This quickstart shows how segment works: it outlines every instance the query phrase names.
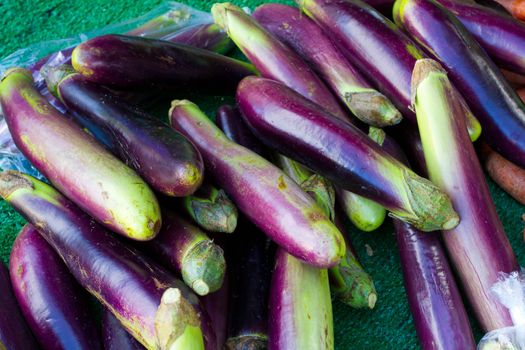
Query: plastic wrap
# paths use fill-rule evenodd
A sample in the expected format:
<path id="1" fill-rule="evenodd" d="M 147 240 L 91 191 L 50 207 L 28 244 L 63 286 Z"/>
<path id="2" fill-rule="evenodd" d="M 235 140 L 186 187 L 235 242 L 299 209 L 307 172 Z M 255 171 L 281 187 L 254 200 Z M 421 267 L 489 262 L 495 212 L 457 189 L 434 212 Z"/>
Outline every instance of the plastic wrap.
<path id="1" fill-rule="evenodd" d="M 43 67 L 60 65 L 68 62 L 73 48 L 80 43 L 94 37 L 106 34 L 125 34 L 155 38 L 172 37 L 192 32 L 199 33 L 194 29 L 200 26 L 213 23 L 213 19 L 210 13 L 198 10 L 183 4 L 175 2 L 165 2 L 149 12 L 139 17 L 84 33 L 79 34 L 68 38 L 37 43 L 16 51 L 0 61 L 0 78 L 10 67 L 23 67 L 31 70 L 38 90 L 52 103 L 54 107 L 64 113 L 64 108 L 60 102 L 53 98 L 47 89 L 40 71 Z M 27 161 L 17 148 L 12 140 L 4 118 L 0 109 L 0 170 L 14 169 L 27 173 L 42 179 L 42 175 Z"/>
<path id="2" fill-rule="evenodd" d="M 514 326 L 494 330 L 488 333 L 483 337 L 478 345 L 478 350 L 525 350 L 525 278 L 523 272 L 516 271 L 509 274 L 501 273 L 499 280 L 493 286 L 492 291 L 497 297 L 500 302 L 509 310 Z"/>

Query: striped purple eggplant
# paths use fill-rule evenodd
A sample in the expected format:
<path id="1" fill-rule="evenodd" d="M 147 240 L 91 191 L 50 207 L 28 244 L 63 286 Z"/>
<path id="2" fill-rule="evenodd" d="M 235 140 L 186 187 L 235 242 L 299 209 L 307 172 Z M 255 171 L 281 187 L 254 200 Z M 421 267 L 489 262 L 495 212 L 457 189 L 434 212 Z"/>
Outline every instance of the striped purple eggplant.
<path id="1" fill-rule="evenodd" d="M 401 114 L 384 95 L 372 88 L 366 80 L 347 60 L 322 29 L 307 17 L 302 14 L 299 9 L 286 5 L 270 3 L 258 7 L 252 15 L 265 29 L 291 48 L 305 60 L 324 80 L 354 115 L 362 121 L 373 126 L 382 127 L 396 124 L 400 122 L 402 118 Z"/>
<path id="2" fill-rule="evenodd" d="M 145 240 L 153 238 L 161 227 L 161 221 L 159 205 L 152 191 L 139 176 L 107 151 L 77 125 L 72 123 L 52 107 L 34 88 L 30 72 L 23 69 L 16 68 L 9 70 L 0 84 L 0 104 L 14 142 L 27 159 L 52 183 L 65 195 L 98 221 L 118 233 L 137 240 Z"/>
<path id="3" fill-rule="evenodd" d="M 205 50 L 184 45 L 160 40 L 120 35 L 103 35 L 87 41 L 77 46 L 72 52 L 72 66 L 89 80 L 98 84 L 129 89 L 130 88 L 166 87 L 179 89 L 198 88 L 200 92 L 208 91 L 223 94 L 234 89 L 239 81 L 244 77 L 256 73 L 252 66 L 244 62 Z"/>
<path id="4" fill-rule="evenodd" d="M 211 323 L 215 332 L 217 348 L 217 350 L 223 350 L 226 342 L 228 327 L 228 318 L 230 305 L 229 304 L 229 276 L 226 274 L 221 288 L 215 292 L 209 294 L 202 297 L 201 301 L 206 311 L 210 318 Z"/>
<path id="5" fill-rule="evenodd" d="M 465 111 L 444 70 L 436 61 L 427 59 L 418 61 L 415 67 L 413 80 L 414 104 L 428 172 L 431 180 L 450 195 L 451 199 L 461 218 L 460 224 L 453 229 L 443 233 L 443 238 L 453 265 L 458 274 L 464 290 L 478 320 L 485 331 L 511 326 L 512 321 L 507 309 L 497 299 L 490 289 L 497 280 L 500 273 L 509 273 L 518 269 L 517 261 L 497 214 L 484 175 L 473 146 L 469 139 L 464 120 Z"/>
<path id="6" fill-rule="evenodd" d="M 16 350 L 37 349 L 38 345 L 25 320 L 22 314 L 12 288 L 9 271 L 2 261 L 0 264 L 0 304 L 2 307 L 0 310 L 0 349 Z"/>
<path id="7" fill-rule="evenodd" d="M 205 230 L 211 232 L 215 232 L 232 233 L 237 225 L 238 211 L 234 203 L 231 201 L 223 190 L 216 187 L 209 181 L 205 179 L 203 183 L 194 194 L 185 197 L 181 200 L 184 211 L 201 227 Z"/>
<path id="8" fill-rule="evenodd" d="M 49 71 L 46 78 L 49 90 L 54 93 L 72 113 L 73 118 L 95 135 L 101 130 L 108 136 L 111 142 L 110 150 L 131 167 L 156 191 L 166 195 L 179 197 L 192 194 L 202 183 L 204 168 L 201 156 L 192 144 L 182 135 L 172 129 L 158 118 L 153 116 L 113 94 L 107 89 L 88 80 L 80 74 L 73 71 L 70 66 L 61 66 Z M 74 116 L 81 115 L 80 119 Z"/>
<path id="9" fill-rule="evenodd" d="M 322 211 L 306 193 L 291 179 L 276 167 L 255 153 L 229 140 L 203 113 L 195 104 L 186 100 L 174 100 L 170 112 L 171 126 L 181 132 L 195 144 L 203 156 L 207 170 L 218 185 L 222 187 L 242 212 L 273 240 L 295 256 L 315 266 L 322 267 L 335 266 L 344 254 L 344 242 L 340 232 L 325 216 Z"/>
<path id="10" fill-rule="evenodd" d="M 292 50 L 267 31 L 240 8 L 230 3 L 218 3 L 213 5 L 211 11 L 217 24 L 223 28 L 236 45 L 254 65 L 263 77 L 280 81 L 304 96 L 316 102 L 333 114 L 343 119 L 349 118 L 328 88 L 304 61 Z"/>
<path id="11" fill-rule="evenodd" d="M 454 280 L 452 271 L 439 237 L 439 233 L 424 233 L 401 221 L 394 219 L 394 223 L 407 297 L 422 349 L 459 350 L 475 349 L 476 345 L 470 326 L 468 317 L 462 301 L 458 286 Z"/>
<path id="12" fill-rule="evenodd" d="M 41 234 L 60 256 L 78 282 L 116 316 L 125 328 L 129 332 L 148 349 L 156 349 L 157 342 L 165 342 L 170 339 L 182 339 L 197 337 L 191 328 L 188 332 L 184 331 L 187 319 L 181 317 L 178 323 L 160 323 L 160 325 L 173 330 L 173 334 L 164 334 L 159 338 L 156 330 L 155 319 L 159 310 L 159 303 L 166 291 L 180 290 L 200 315 L 203 331 L 206 337 L 208 348 L 215 350 L 216 345 L 213 332 L 206 313 L 201 311 L 198 298 L 185 284 L 160 267 L 145 258 L 135 250 L 128 247 L 98 224 L 74 204 L 50 186 L 31 177 L 15 171 L 0 172 L 0 195 L 8 202 L 26 219 L 37 228 Z"/>
<path id="13" fill-rule="evenodd" d="M 163 264 L 165 267 L 182 275 L 184 282 L 194 290 L 199 295 L 204 295 L 217 290 L 221 287 L 226 269 L 226 265 L 222 249 L 211 240 L 205 233 L 176 214 L 172 212 L 164 211 L 164 222 L 163 227 L 156 238 L 147 242 L 141 243 L 136 247 L 141 247 L 150 253 L 150 255 Z"/>
<path id="14" fill-rule="evenodd" d="M 525 74 L 525 63 L 523 59 L 525 56 L 525 23 L 514 19 L 504 13 L 475 3 L 467 2 L 462 2 L 455 0 L 437 0 L 441 5 L 445 7 L 456 16 L 475 39 L 485 50 L 498 66 L 520 74 Z"/>
<path id="15" fill-rule="evenodd" d="M 104 350 L 144 350 L 144 347 L 127 332 L 117 318 L 108 310 L 104 308 L 102 318 L 102 333 L 104 346 Z"/>
<path id="16" fill-rule="evenodd" d="M 505 79 L 499 70 L 486 53 L 455 16 L 440 5 L 430 0 L 398 0 L 395 5 L 394 12 L 396 22 L 401 26 L 442 64 L 447 70 L 453 83 L 468 102 L 469 106 L 481 123 L 484 130 L 484 139 L 495 150 L 509 160 L 523 167 L 525 166 L 525 105 Z"/>
<path id="17" fill-rule="evenodd" d="M 261 140 L 278 151 L 304 164 L 314 171 L 326 177 L 340 187 L 377 202 L 390 211 L 392 216 L 408 222 L 425 231 L 431 231 L 443 228 L 448 229 L 455 227 L 459 221 L 448 197 L 429 181 L 420 177 L 386 152 L 376 143 L 354 126 L 338 119 L 321 109 L 315 104 L 280 83 L 263 78 L 249 77 L 240 82 L 237 92 L 237 100 L 246 123 Z"/>
<path id="18" fill-rule="evenodd" d="M 28 224 L 22 228 L 15 241 L 10 256 L 10 273 L 14 292 L 24 316 L 42 348 L 47 350 L 58 349 L 80 349 L 91 350 L 102 349 L 102 340 L 95 322 L 89 311 L 88 296 L 70 273 L 60 257 L 32 225 Z"/>

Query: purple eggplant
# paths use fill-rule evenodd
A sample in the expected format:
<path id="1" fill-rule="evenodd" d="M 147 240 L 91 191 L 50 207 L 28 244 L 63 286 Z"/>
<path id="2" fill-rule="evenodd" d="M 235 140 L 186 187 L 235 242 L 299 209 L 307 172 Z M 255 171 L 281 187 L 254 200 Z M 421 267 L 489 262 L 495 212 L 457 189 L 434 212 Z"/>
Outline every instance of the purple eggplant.
<path id="1" fill-rule="evenodd" d="M 398 0 L 395 5 L 394 12 L 396 22 L 400 25 L 442 64 L 447 70 L 453 83 L 468 102 L 469 106 L 481 123 L 484 129 L 484 138 L 491 147 L 506 158 L 523 167 L 525 166 L 525 105 L 503 76 L 499 70 L 486 53 L 454 15 L 438 4 L 429 0 Z"/>
<path id="2" fill-rule="evenodd" d="M 475 349 L 476 345 L 465 309 L 449 263 L 439 237 L 439 233 L 424 233 L 401 221 L 394 220 L 395 227 L 405 287 L 416 330 L 423 349 L 462 350 Z"/>
<path id="3" fill-rule="evenodd" d="M 268 302 L 270 290 L 270 284 L 274 260 L 275 246 L 267 237 L 242 216 L 235 234 L 241 235 L 243 239 L 230 239 L 225 247 L 229 264 L 230 292 L 229 302 L 230 306 L 228 326 L 228 338 L 226 342 L 226 350 L 262 350 L 268 348 Z"/>
<path id="4" fill-rule="evenodd" d="M 229 199 L 224 190 L 216 188 L 214 185 L 205 179 L 204 182 L 194 194 L 185 197 L 181 200 L 183 208 L 190 217 L 202 228 L 210 232 L 215 232 L 232 233 L 237 225 L 238 213 L 237 208 L 233 202 Z"/>
<path id="5" fill-rule="evenodd" d="M 330 267 L 336 265 L 344 254 L 344 242 L 340 232 L 325 216 L 322 211 L 308 195 L 291 179 L 276 167 L 255 153 L 229 140 L 203 113 L 195 104 L 186 100 L 174 100 L 169 113 L 172 127 L 181 132 L 193 142 L 202 154 L 207 169 L 217 183 L 233 200 L 241 211 L 272 239 L 296 257 L 317 267 Z"/>
<path id="6" fill-rule="evenodd" d="M 182 135 L 157 118 L 119 98 L 103 87 L 90 82 L 78 73 L 74 72 L 70 66 L 61 66 L 48 72 L 47 81 L 49 90 L 55 93 L 73 115 L 79 115 L 83 117 L 76 120 L 89 130 L 91 125 L 95 125 L 94 134 L 100 129 L 111 138 L 111 151 L 117 155 L 138 173 L 155 190 L 163 194 L 180 197 L 192 194 L 202 183 L 204 168 L 201 156 L 192 144 Z M 83 119 L 89 122 L 82 124 Z"/>
<path id="7" fill-rule="evenodd" d="M 221 287 L 226 269 L 226 265 L 222 249 L 217 245 L 202 231 L 174 213 L 167 211 L 163 213 L 164 221 L 163 227 L 156 238 L 148 242 L 141 243 L 139 247 L 144 247 L 148 252 L 166 267 L 181 274 L 185 283 L 189 286 L 199 295 L 204 295 L 217 290 Z"/>
<path id="8" fill-rule="evenodd" d="M 201 297 L 201 301 L 210 318 L 211 323 L 215 332 L 217 348 L 217 350 L 223 350 L 226 342 L 228 325 L 229 303 L 229 279 L 227 274 L 226 274 L 221 288 L 217 291 Z"/>
<path id="9" fill-rule="evenodd" d="M 94 320 L 89 313 L 88 296 L 70 273 L 64 263 L 53 249 L 32 225 L 27 224 L 19 233 L 14 243 L 10 257 L 10 273 L 14 292 L 25 318 L 43 349 L 102 349 L 102 341 Z"/>
<path id="10" fill-rule="evenodd" d="M 337 100 L 321 80 L 295 52 L 269 33 L 252 18 L 238 7 L 230 3 L 217 3 L 212 6 L 212 13 L 217 24 L 224 29 L 233 41 L 259 71 L 262 76 L 282 82 L 302 95 L 316 102 L 331 113 L 343 119 L 348 119 L 347 115 L 340 106 Z"/>
<path id="11" fill-rule="evenodd" d="M 233 90 L 242 78 L 256 73 L 252 66 L 244 62 L 205 50 L 184 45 L 160 40 L 118 35 L 103 35 L 87 41 L 77 46 L 72 52 L 72 66 L 89 80 L 98 84 L 129 89 L 129 88 L 166 87 L 182 89 L 199 88 L 199 91 L 211 91 L 222 93 Z"/>
<path id="12" fill-rule="evenodd" d="M 276 254 L 276 261 L 271 284 L 269 307 L 269 326 L 268 335 L 269 349 L 276 350 L 288 350 L 319 349 L 334 350 L 334 343 L 332 305 L 329 286 L 328 273 L 326 269 L 319 269 L 307 265 L 289 254 L 280 247 Z"/>
<path id="13" fill-rule="evenodd" d="M 98 224 L 80 209 L 50 186 L 31 177 L 15 171 L 0 172 L 0 195 L 8 202 L 25 218 L 38 229 L 41 234 L 60 256 L 78 282 L 115 315 L 126 329 L 131 334 L 148 349 L 156 349 L 157 342 L 164 343 L 170 339 L 191 340 L 185 338 L 199 338 L 192 327 L 186 333 L 187 323 L 194 320 L 182 317 L 176 322 L 155 324 L 156 316 L 165 316 L 167 309 L 160 310 L 159 303 L 169 290 L 169 297 L 173 297 L 173 290 L 180 290 L 199 314 L 209 349 L 216 349 L 214 335 L 209 323 L 207 313 L 201 312 L 198 299 L 186 285 L 165 270 L 146 259 L 135 250 L 128 247 Z M 162 326 L 172 330 L 172 334 L 158 334 L 157 326 Z M 167 298 L 172 299 L 181 304 L 180 298 Z M 173 312 L 180 308 L 175 303 Z"/>
<path id="14" fill-rule="evenodd" d="M 373 126 L 382 127 L 396 124 L 400 122 L 402 118 L 401 114 L 384 95 L 372 88 L 362 75 L 348 61 L 319 26 L 302 14 L 299 9 L 286 5 L 269 3 L 258 7 L 252 15 L 265 29 L 291 48 L 298 54 L 318 73 L 356 117 L 362 121 Z"/>
<path id="15" fill-rule="evenodd" d="M 420 177 L 386 152 L 376 143 L 354 126 L 338 119 L 321 109 L 315 104 L 280 83 L 263 78 L 249 77 L 240 82 L 237 92 L 237 100 L 244 119 L 253 131 L 263 142 L 290 157 L 304 164 L 314 171 L 326 177 L 340 187 L 377 202 L 390 211 L 392 216 L 408 222 L 425 231 L 430 231 L 443 228 L 448 229 L 455 227 L 459 221 L 448 196 L 429 181 Z"/>
<path id="16" fill-rule="evenodd" d="M 505 14 L 490 8 L 473 3 L 453 0 L 437 0 L 441 5 L 445 7 L 456 16 L 475 39 L 485 50 L 498 66 L 520 74 L 525 74 L 525 64 L 522 57 L 525 57 L 525 23 L 516 20 Z"/>
<path id="17" fill-rule="evenodd" d="M 486 331 L 513 325 L 508 311 L 497 299 L 491 290 L 500 273 L 509 273 L 518 269 L 516 258 L 496 212 L 484 175 L 473 146 L 469 139 L 465 124 L 464 108 L 444 70 L 437 62 L 430 59 L 418 60 L 415 67 L 413 80 L 414 104 L 428 172 L 431 180 L 450 195 L 451 199 L 461 218 L 460 224 L 453 229 L 443 233 L 443 238 L 453 265 L 458 274 L 467 297 L 482 328 Z"/>
<path id="18" fill-rule="evenodd" d="M 2 305 L 0 312 L 0 348 L 3 349 L 15 350 L 38 349 L 38 346 L 21 312 L 20 308 L 13 292 L 9 272 L 3 262 L 0 262 L 0 305 Z"/>
<path id="19" fill-rule="evenodd" d="M 122 326 L 118 319 L 108 310 L 104 308 L 102 319 L 102 330 L 104 346 L 104 350 L 144 350 L 144 347 L 127 332 Z"/>
<path id="20" fill-rule="evenodd" d="M 11 134 L 18 148 L 39 171 L 64 194 L 97 220 L 116 232 L 137 240 L 145 240 L 153 238 L 161 227 L 161 221 L 159 205 L 152 191 L 139 176 L 107 151 L 78 126 L 72 123 L 52 107 L 35 89 L 29 71 L 18 68 L 8 70 L 0 85 L 0 103 Z"/>

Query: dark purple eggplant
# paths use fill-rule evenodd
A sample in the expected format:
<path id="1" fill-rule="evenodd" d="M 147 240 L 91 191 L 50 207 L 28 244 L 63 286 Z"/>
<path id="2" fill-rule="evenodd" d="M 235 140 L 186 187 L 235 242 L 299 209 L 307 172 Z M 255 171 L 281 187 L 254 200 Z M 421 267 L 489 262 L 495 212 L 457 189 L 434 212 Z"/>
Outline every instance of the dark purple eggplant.
<path id="1" fill-rule="evenodd" d="M 347 119 L 348 115 L 341 107 L 336 99 L 328 88 L 306 63 L 291 49 L 267 31 L 240 8 L 230 3 L 215 3 L 211 11 L 217 24 L 224 29 L 237 46 L 255 66 L 263 77 L 279 81 L 320 105 L 331 113 L 343 119 Z"/>
<path id="2" fill-rule="evenodd" d="M 0 84 L 0 104 L 10 132 L 16 145 L 28 160 L 55 186 L 65 195 L 98 221 L 118 233 L 137 240 L 145 240 L 153 238 L 161 227 L 160 209 L 156 197 L 146 183 L 131 169 L 107 151 L 80 127 L 68 120 L 51 106 L 36 90 L 29 71 L 18 68 L 13 68 L 7 72 Z"/>
<path id="3" fill-rule="evenodd" d="M 374 126 L 381 127 L 397 124 L 401 121 L 402 117 L 400 113 L 384 95 L 372 88 L 359 71 L 351 65 L 322 29 L 307 17 L 303 15 L 299 9 L 281 4 L 270 3 L 260 6 L 254 11 L 253 16 L 265 29 L 291 48 L 312 67 L 339 98 L 357 118 L 366 123 Z"/>
<path id="4" fill-rule="evenodd" d="M 317 204 L 291 179 L 279 169 L 269 162 L 255 153 L 229 140 L 195 104 L 187 100 L 174 100 L 169 113 L 172 127 L 181 132 L 195 144 L 203 156 L 207 169 L 215 181 L 228 195 L 245 215 L 278 244 L 295 256 L 317 267 L 330 267 L 336 265 L 344 254 L 345 249 L 343 239 L 339 231 L 324 214 Z"/>
<path id="5" fill-rule="evenodd" d="M 145 348 L 127 332 L 119 321 L 111 312 L 104 308 L 102 319 L 102 331 L 104 347 L 104 350 L 144 350 Z"/>
<path id="6" fill-rule="evenodd" d="M 102 349 L 102 340 L 94 319 L 89 312 L 88 296 L 70 273 L 60 257 L 32 225 L 28 224 L 22 228 L 15 241 L 10 256 L 10 272 L 14 293 L 19 303 L 24 316 L 42 348 L 47 350 L 60 349 L 82 349 L 89 350 Z"/>
<path id="7" fill-rule="evenodd" d="M 252 130 L 263 142 L 286 155 L 304 164 L 314 171 L 326 177 L 339 186 L 381 204 L 394 216 L 411 223 L 425 231 L 455 227 L 459 221 L 448 197 L 429 181 L 420 177 L 386 152 L 376 143 L 354 126 L 338 119 L 321 109 L 315 104 L 280 83 L 263 78 L 249 77 L 241 82 L 237 91 L 237 100 L 245 121 Z"/>
<path id="8" fill-rule="evenodd" d="M 39 349 L 37 343 L 26 322 L 21 312 L 20 308 L 13 292 L 9 272 L 3 262 L 0 262 L 0 305 L 2 306 L 0 310 L 0 349 L 11 350 Z"/>
<path id="9" fill-rule="evenodd" d="M 61 66 L 49 71 L 46 78 L 49 90 L 55 93 L 68 109 L 75 120 L 90 131 L 90 124 L 95 126 L 92 133 L 96 135 L 98 129 L 102 129 L 111 139 L 111 151 L 117 155 L 138 173 L 154 189 L 163 194 L 180 197 L 192 194 L 202 183 L 204 168 L 201 156 L 192 144 L 182 135 L 157 118 L 119 98 L 105 88 L 87 80 L 81 75 L 73 71 L 70 66 Z M 79 114 L 83 118 L 74 118 Z M 82 123 L 85 119 L 89 123 Z"/>
<path id="10" fill-rule="evenodd" d="M 525 168 L 525 105 L 503 76 L 500 71 L 486 53 L 456 17 L 440 5 L 430 0 L 398 0 L 395 5 L 394 12 L 396 22 L 401 26 L 447 69 L 452 82 L 467 101 L 469 106 L 481 123 L 484 130 L 483 138 L 493 149 L 509 160 Z"/>
<path id="11" fill-rule="evenodd" d="M 430 59 L 423 59 L 416 63 L 413 79 L 414 104 L 428 172 L 431 180 L 448 193 L 461 218 L 458 226 L 443 233 L 443 238 L 453 266 L 457 272 L 468 301 L 472 306 L 475 314 L 483 329 L 487 331 L 514 325 L 506 307 L 501 304 L 491 289 L 501 273 L 508 273 L 519 270 L 518 264 L 494 205 L 480 164 L 472 144 L 469 139 L 465 124 L 465 110 L 445 71 L 437 62 Z"/>
<path id="12" fill-rule="evenodd" d="M 202 329 L 209 349 L 216 349 L 214 334 L 206 313 L 201 311 L 198 299 L 186 285 L 165 270 L 143 257 L 135 250 L 125 245 L 92 219 L 75 205 L 50 186 L 31 177 L 15 171 L 0 172 L 0 195 L 31 223 L 37 227 L 42 235 L 63 260 L 77 281 L 115 315 L 126 329 L 131 334 L 148 349 L 156 349 L 157 342 L 165 343 L 169 340 L 181 339 L 182 341 L 202 338 L 202 334 L 196 334 L 193 325 L 193 318 L 180 317 L 175 320 L 168 320 L 155 325 L 156 316 L 167 314 L 166 305 L 160 310 L 159 302 L 169 292 L 168 297 L 179 304 L 184 303 L 175 291 L 180 290 L 195 309 L 201 319 Z M 173 334 L 158 334 L 158 326 L 171 329 Z M 176 303 L 173 307 L 175 314 L 180 308 Z"/>
<path id="13" fill-rule="evenodd" d="M 234 89 L 239 81 L 244 77 L 255 73 L 253 67 L 247 63 L 208 51 L 180 44 L 159 40 L 119 35 L 103 35 L 87 41 L 77 46 L 72 52 L 72 66 L 89 80 L 98 84 L 102 84 L 114 87 L 128 88 L 167 87 L 180 89 L 197 88 L 201 91 L 212 91 L 223 94 Z"/>
<path id="14" fill-rule="evenodd" d="M 229 279 L 227 274 L 226 274 L 221 288 L 217 291 L 201 297 L 201 301 L 210 318 L 211 323 L 215 332 L 217 346 L 217 350 L 223 350 L 226 342 L 228 327 L 229 303 Z"/>
<path id="15" fill-rule="evenodd" d="M 182 275 L 184 282 L 190 287 L 199 295 L 204 295 L 217 290 L 221 287 L 226 269 L 226 265 L 222 249 L 217 245 L 202 231 L 174 213 L 168 211 L 164 211 L 163 216 L 165 218 L 163 226 L 157 237 L 153 240 L 137 245 L 137 247 L 142 247 L 150 253 L 150 255 L 160 262 L 167 268 Z"/>

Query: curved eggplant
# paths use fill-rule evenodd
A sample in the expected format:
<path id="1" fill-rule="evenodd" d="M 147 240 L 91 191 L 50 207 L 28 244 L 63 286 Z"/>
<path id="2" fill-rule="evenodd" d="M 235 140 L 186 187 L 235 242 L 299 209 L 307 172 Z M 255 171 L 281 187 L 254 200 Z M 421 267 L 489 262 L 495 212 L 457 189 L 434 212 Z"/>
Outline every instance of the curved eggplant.
<path id="1" fill-rule="evenodd" d="M 153 238 L 161 227 L 160 209 L 154 194 L 144 181 L 132 170 L 107 151 L 77 125 L 72 123 L 50 105 L 34 88 L 30 72 L 19 68 L 14 68 L 7 72 L 0 85 L 0 103 L 11 134 L 18 148 L 39 171 L 65 195 L 98 221 L 118 233 L 137 240 L 145 240 Z"/>

